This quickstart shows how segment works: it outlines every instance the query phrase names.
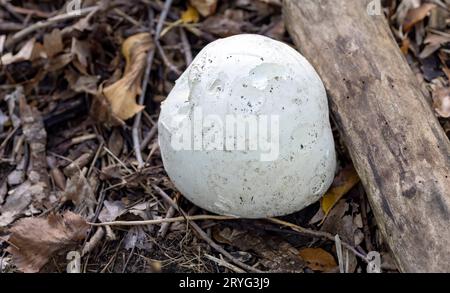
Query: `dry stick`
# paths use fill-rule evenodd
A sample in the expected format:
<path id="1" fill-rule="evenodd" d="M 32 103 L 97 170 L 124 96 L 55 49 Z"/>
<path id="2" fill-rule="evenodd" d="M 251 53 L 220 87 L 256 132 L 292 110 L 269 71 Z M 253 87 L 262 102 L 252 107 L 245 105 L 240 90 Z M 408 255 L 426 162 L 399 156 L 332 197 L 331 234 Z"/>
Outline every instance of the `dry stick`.
<path id="1" fill-rule="evenodd" d="M 213 256 L 206 254 L 205 253 L 205 257 L 216 263 L 220 266 L 222 266 L 227 268 L 237 273 L 245 273 L 245 271 L 240 268 L 229 263 L 222 259 L 217 258 Z"/>
<path id="2" fill-rule="evenodd" d="M 159 237 L 164 238 L 168 231 L 170 226 L 170 223 L 168 222 L 166 222 L 162 224 L 159 231 L 158 232 Z M 176 210 L 172 205 L 168 210 L 166 214 L 166 215 L 165 219 L 169 219 L 173 217 L 175 214 Z"/>
<path id="3" fill-rule="evenodd" d="M 40 21 L 29 26 L 20 31 L 13 35 L 11 39 L 7 43 L 7 47 L 14 45 L 18 41 L 22 39 L 26 36 L 40 29 L 48 27 L 56 23 L 72 19 L 79 18 L 99 9 L 101 7 L 97 5 L 98 6 L 93 6 L 81 9 L 78 13 L 71 12 L 55 16 L 45 21 Z"/>
<path id="4" fill-rule="evenodd" d="M 157 41 L 155 42 L 158 52 L 162 59 L 164 64 L 172 71 L 176 73 L 177 75 L 181 75 L 181 71 L 171 62 L 165 53 L 159 41 Z"/>
<path id="5" fill-rule="evenodd" d="M 320 238 L 324 238 L 329 240 L 333 242 L 335 242 L 335 236 L 330 233 L 326 232 L 310 230 L 294 224 L 281 220 L 274 218 L 269 218 L 268 221 L 277 224 L 282 225 L 288 227 L 297 232 L 308 235 L 314 236 Z M 347 243 L 343 241 L 341 241 L 342 245 L 343 246 L 354 253 L 357 256 L 361 258 L 364 262 L 368 263 L 367 256 L 357 251 L 354 247 Z"/>
<path id="6" fill-rule="evenodd" d="M 192 62 L 193 58 L 191 50 L 191 47 L 185 31 L 183 27 L 180 27 L 179 29 L 184 53 L 185 55 L 186 67 L 188 67 Z"/>
<path id="7" fill-rule="evenodd" d="M 132 129 L 132 136 L 134 149 L 136 158 L 138 162 L 138 168 L 140 169 L 144 166 L 144 162 L 142 157 L 140 144 L 139 131 L 140 126 L 141 122 L 142 112 L 139 112 L 135 117 Z M 141 94 L 138 101 L 139 106 L 144 104 L 147 85 L 148 83 L 155 53 L 155 49 L 153 48 L 148 52 L 146 68 L 145 72 L 145 76 L 141 86 L 142 90 Z M 169 9 L 172 3 L 172 0 L 166 0 L 163 11 L 161 13 L 156 27 L 154 41 L 157 43 L 165 20 L 167 16 Z"/>
<path id="8" fill-rule="evenodd" d="M 228 216 L 202 215 L 196 215 L 194 216 L 181 216 L 173 218 L 166 218 L 153 220 L 131 221 L 117 221 L 98 223 L 89 223 L 90 225 L 95 226 L 143 226 L 159 224 L 166 223 L 180 222 L 184 221 L 207 220 L 235 220 L 239 218 Z M 175 209 L 177 207 L 171 206 Z"/>
<path id="9" fill-rule="evenodd" d="M 146 135 L 142 141 L 141 143 L 140 150 L 143 151 L 147 146 L 150 142 L 156 133 L 157 133 L 158 129 L 157 123 L 155 123 L 150 130 Z"/>
<path id="10" fill-rule="evenodd" d="M 162 238 L 164 238 L 168 231 L 170 226 L 170 223 L 163 223 L 160 228 L 158 232 L 158 236 Z M 166 213 L 166 219 L 172 218 L 175 214 L 176 210 L 173 206 L 170 206 Z M 180 197 L 180 195 L 178 192 L 174 198 L 174 202 L 177 203 Z"/>
<path id="11" fill-rule="evenodd" d="M 264 272 L 253 267 L 241 262 L 234 257 L 211 239 L 197 224 L 191 221 L 188 221 L 188 224 L 196 231 L 199 236 L 211 246 L 215 250 L 223 255 L 236 265 L 251 272 L 258 273 Z M 164 191 L 156 185 L 152 184 L 152 186 L 164 200 L 172 206 L 179 211 L 186 219 L 187 215 Z M 171 219 L 166 219 L 169 220 Z"/>

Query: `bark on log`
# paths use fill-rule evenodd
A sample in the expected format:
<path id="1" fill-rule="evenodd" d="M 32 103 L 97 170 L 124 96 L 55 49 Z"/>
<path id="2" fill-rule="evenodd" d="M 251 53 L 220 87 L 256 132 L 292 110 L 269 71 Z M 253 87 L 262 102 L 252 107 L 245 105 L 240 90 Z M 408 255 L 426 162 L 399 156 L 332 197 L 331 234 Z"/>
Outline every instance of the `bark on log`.
<path id="1" fill-rule="evenodd" d="M 383 15 L 370 15 L 366 10 L 371 0 L 348 0 L 344 1 L 322 0 L 284 0 L 283 12 L 289 33 L 300 50 L 315 67 L 322 78 L 327 89 L 331 111 L 366 190 L 380 228 L 395 257 L 401 272 L 450 272 L 450 143 L 425 98 L 418 87 L 415 77 L 393 38 Z"/>

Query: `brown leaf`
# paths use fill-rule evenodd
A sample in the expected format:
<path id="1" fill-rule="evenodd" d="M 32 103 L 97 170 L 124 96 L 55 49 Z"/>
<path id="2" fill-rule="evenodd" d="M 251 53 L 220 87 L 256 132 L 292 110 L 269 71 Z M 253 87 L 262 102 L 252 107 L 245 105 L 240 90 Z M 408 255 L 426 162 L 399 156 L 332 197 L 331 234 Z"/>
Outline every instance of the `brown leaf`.
<path id="1" fill-rule="evenodd" d="M 217 6 L 217 0 L 189 0 L 190 4 L 204 17 L 207 17 L 215 13 Z"/>
<path id="2" fill-rule="evenodd" d="M 44 40 L 43 44 L 48 57 L 50 58 L 58 54 L 64 50 L 61 31 L 59 29 L 55 29 L 49 34 L 45 34 L 44 36 Z"/>
<path id="3" fill-rule="evenodd" d="M 424 59 L 428 57 L 436 51 L 443 45 L 449 42 L 450 42 L 450 39 L 448 35 L 447 35 L 428 34 L 424 42 L 426 45 L 424 49 L 422 51 L 419 56 L 419 58 Z"/>
<path id="4" fill-rule="evenodd" d="M 89 42 L 85 41 L 81 41 L 75 38 L 72 38 L 71 53 L 71 54 L 77 58 L 73 61 L 77 60 L 78 62 L 73 64 L 84 74 L 87 74 L 88 60 L 92 59 Z"/>
<path id="5" fill-rule="evenodd" d="M 144 70 L 146 65 L 147 53 L 154 45 L 149 34 L 147 33 L 141 33 L 132 36 L 125 40 L 122 46 L 122 52 L 126 60 L 126 66 L 123 78 L 103 90 L 103 94 L 109 102 L 111 106 L 112 113 L 120 119 L 126 120 L 132 117 L 137 113 L 141 111 L 144 107 L 136 103 L 135 99 L 137 95 L 141 93 L 141 83 Z"/>
<path id="6" fill-rule="evenodd" d="M 85 75 L 81 75 L 70 69 L 69 69 L 64 72 L 64 74 L 65 78 L 68 82 L 71 89 L 76 92 L 81 93 L 88 93 L 93 95 L 97 95 L 99 93 L 97 92 L 98 88 L 97 85 L 100 78 L 97 76 Z"/>
<path id="7" fill-rule="evenodd" d="M 306 262 L 308 267 L 315 271 L 328 271 L 336 267 L 337 264 L 333 256 L 329 253 L 321 248 L 304 248 L 299 251 L 299 256 Z"/>
<path id="8" fill-rule="evenodd" d="M 201 29 L 214 35 L 222 38 L 227 37 L 241 33 L 244 25 L 248 25 L 243 20 L 242 10 L 232 9 L 226 9 L 225 13 L 211 16 L 206 19 L 201 24 Z"/>
<path id="9" fill-rule="evenodd" d="M 437 90 L 433 93 L 433 105 L 434 109 L 439 116 L 445 118 L 449 118 L 450 116 L 450 88 L 448 87 L 444 87 L 446 88 L 441 88 Z"/>
<path id="10" fill-rule="evenodd" d="M 0 228 L 5 227 L 12 223 L 16 219 L 24 214 L 28 208 L 32 200 L 32 194 L 35 192 L 42 192 L 42 187 L 38 186 L 33 186 L 28 180 L 22 184 L 9 192 L 12 193 L 7 196 L 5 204 L 0 208 Z"/>
<path id="11" fill-rule="evenodd" d="M 62 196 L 62 201 L 71 201 L 76 207 L 76 212 L 88 218 L 90 218 L 94 213 L 94 209 L 96 202 L 95 196 L 91 186 L 88 181 L 82 173 L 76 173 L 67 180 L 65 190 Z"/>
<path id="12" fill-rule="evenodd" d="M 24 272 L 38 272 L 49 260 L 52 255 L 59 251 L 67 249 L 74 245 L 85 238 L 89 227 L 85 220 L 80 216 L 69 211 L 62 215 L 51 214 L 46 218 L 26 218 L 19 221 L 10 229 L 11 234 L 9 241 L 12 245 L 8 247 L 7 251 L 13 255 L 13 261 L 18 268 Z"/>
<path id="13" fill-rule="evenodd" d="M 436 7 L 436 5 L 431 3 L 425 3 L 420 6 L 421 7 L 411 9 L 409 10 L 405 19 L 404 20 L 403 24 L 403 28 L 405 32 L 410 31 L 414 26 L 416 24 L 423 20 L 424 18 L 428 16 L 429 12 Z"/>

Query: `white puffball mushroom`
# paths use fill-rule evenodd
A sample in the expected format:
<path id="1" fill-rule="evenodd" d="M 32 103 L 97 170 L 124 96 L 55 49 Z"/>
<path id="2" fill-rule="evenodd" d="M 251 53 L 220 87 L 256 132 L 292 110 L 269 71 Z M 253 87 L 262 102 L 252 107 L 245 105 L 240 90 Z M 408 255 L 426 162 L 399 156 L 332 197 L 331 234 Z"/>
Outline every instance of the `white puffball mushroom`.
<path id="1" fill-rule="evenodd" d="M 247 218 L 261 218 L 286 215 L 300 210 L 320 199 L 330 186 L 334 177 L 336 162 L 333 138 L 329 120 L 326 91 L 320 78 L 308 61 L 294 49 L 285 44 L 260 35 L 242 34 L 214 41 L 204 48 L 178 80 L 162 106 L 159 121 L 159 143 L 165 170 L 176 187 L 186 198 L 202 208 L 218 214 Z"/>

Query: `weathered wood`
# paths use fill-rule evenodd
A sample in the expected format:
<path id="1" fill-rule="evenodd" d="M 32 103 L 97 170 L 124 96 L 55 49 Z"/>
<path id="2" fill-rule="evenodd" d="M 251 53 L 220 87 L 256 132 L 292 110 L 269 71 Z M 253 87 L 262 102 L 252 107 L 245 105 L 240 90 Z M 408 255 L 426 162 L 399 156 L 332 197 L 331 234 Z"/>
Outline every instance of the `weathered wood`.
<path id="1" fill-rule="evenodd" d="M 366 190 L 380 228 L 395 257 L 401 272 L 450 272 L 450 143 L 417 85 L 417 81 L 396 43 L 383 16 L 373 16 L 366 12 L 370 0 L 348 0 L 344 1 L 322 0 L 284 0 L 284 14 L 288 30 L 299 49 L 315 67 L 323 80 L 328 92 L 331 111 Z"/>

